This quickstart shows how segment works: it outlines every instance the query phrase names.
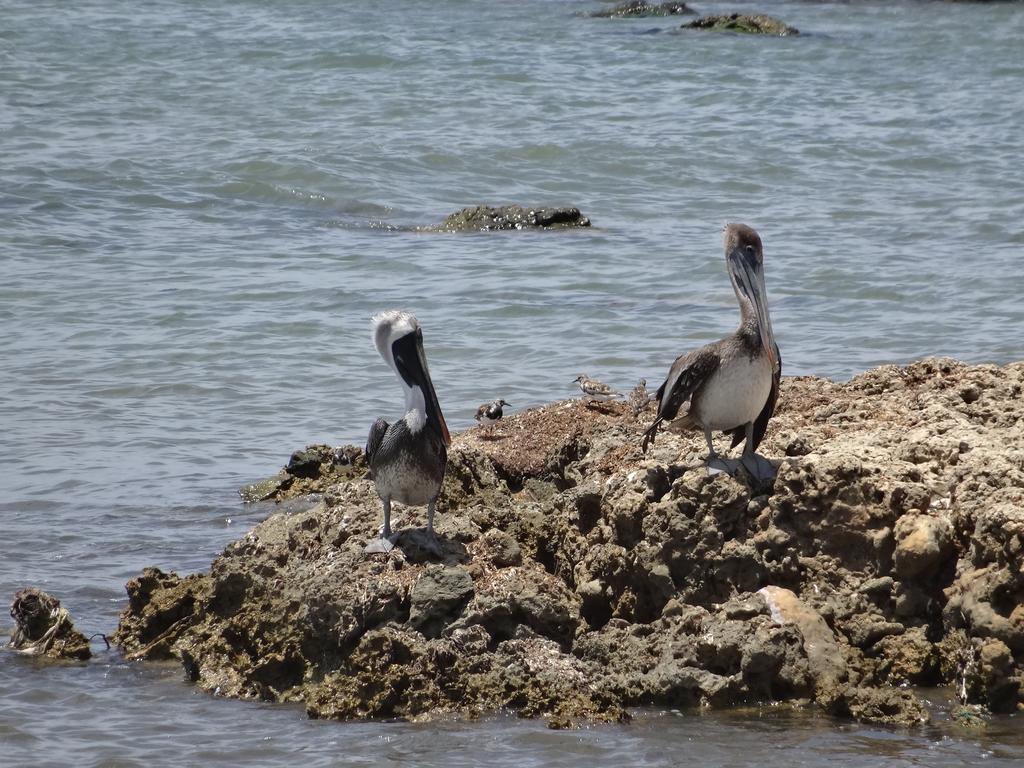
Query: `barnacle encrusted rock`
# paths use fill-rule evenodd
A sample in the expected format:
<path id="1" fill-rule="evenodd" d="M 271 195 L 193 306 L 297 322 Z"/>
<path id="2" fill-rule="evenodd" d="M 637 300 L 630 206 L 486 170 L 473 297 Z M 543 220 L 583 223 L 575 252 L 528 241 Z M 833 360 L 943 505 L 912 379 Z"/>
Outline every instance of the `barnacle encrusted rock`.
<path id="1" fill-rule="evenodd" d="M 528 207 L 517 205 L 494 206 L 480 205 L 462 209 L 450 215 L 438 225 L 419 228 L 423 231 L 455 232 L 534 229 L 560 229 L 592 226 L 590 220 L 574 207 Z"/>
<path id="2" fill-rule="evenodd" d="M 9 642 L 9 647 L 24 654 L 59 659 L 85 660 L 92 657 L 88 639 L 75 628 L 69 613 L 61 604 L 60 600 L 36 588 L 27 588 L 15 593 L 9 612 L 16 623 Z"/>
<path id="3" fill-rule="evenodd" d="M 747 34 L 756 34 L 774 36 L 794 36 L 799 34 L 798 30 L 773 17 L 765 15 L 752 15 L 736 13 L 703 16 L 683 26 L 683 28 L 719 31 Z"/>
<path id="4" fill-rule="evenodd" d="M 363 546 L 380 524 L 380 501 L 361 471 L 358 449 L 345 450 L 338 476 L 334 450 L 315 447 L 290 460 L 289 481 L 277 483 L 270 500 L 321 493 L 314 507 L 278 511 L 223 551 L 208 572 L 184 577 L 149 569 L 131 582 L 116 641 L 130 658 L 178 659 L 198 685 L 228 696 L 302 702 L 312 716 L 329 718 L 470 716 L 504 707 L 554 724 L 625 718 L 629 706 L 720 707 L 765 702 L 811 703 L 837 716 L 913 726 L 929 714 L 909 685 L 949 685 L 962 704 L 1009 712 L 1024 704 L 1024 364 L 969 366 L 947 359 L 927 359 L 905 367 L 885 366 L 841 384 L 814 377 L 787 378 L 761 452 L 780 464 L 773 488 L 753 492 L 742 479 L 705 473 L 703 436 L 666 433 L 643 455 L 639 437 L 654 415 L 622 404 L 569 401 L 506 416 L 484 441 L 476 427 L 455 437 L 436 521 L 442 556 L 422 551 L 406 536 L 390 554 L 364 555 Z M 425 525 L 423 508 L 397 508 L 393 522 L 398 532 Z"/>
<path id="5" fill-rule="evenodd" d="M 599 18 L 652 17 L 695 14 L 694 10 L 682 2 L 668 2 L 654 3 L 643 0 L 628 0 L 610 7 L 597 10 L 590 13 L 590 17 Z"/>

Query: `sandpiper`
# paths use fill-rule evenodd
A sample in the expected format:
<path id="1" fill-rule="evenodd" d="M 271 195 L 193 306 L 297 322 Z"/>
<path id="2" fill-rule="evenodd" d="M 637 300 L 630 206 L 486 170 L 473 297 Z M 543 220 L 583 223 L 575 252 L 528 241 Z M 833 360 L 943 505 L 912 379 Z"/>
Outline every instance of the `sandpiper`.
<path id="1" fill-rule="evenodd" d="M 608 385 L 600 381 L 581 374 L 573 381 L 578 384 L 586 400 L 593 401 L 602 402 L 621 397 L 621 393 L 613 389 Z"/>
<path id="2" fill-rule="evenodd" d="M 646 387 L 646 378 L 641 378 L 628 396 L 628 402 L 632 410 L 634 417 L 639 415 L 647 406 L 651 402 L 652 398 Z"/>
<path id="3" fill-rule="evenodd" d="M 482 438 L 488 438 L 491 436 L 494 424 L 503 418 L 503 406 L 509 405 L 507 402 L 500 398 L 491 402 L 480 405 L 477 410 L 474 418 L 480 423 L 483 428 L 481 435 Z"/>

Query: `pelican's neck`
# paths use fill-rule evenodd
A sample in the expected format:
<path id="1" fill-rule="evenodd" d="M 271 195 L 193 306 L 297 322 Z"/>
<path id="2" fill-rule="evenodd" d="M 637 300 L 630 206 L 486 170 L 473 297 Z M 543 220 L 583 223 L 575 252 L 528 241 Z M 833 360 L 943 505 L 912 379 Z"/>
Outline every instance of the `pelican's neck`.
<path id="1" fill-rule="evenodd" d="M 405 412 L 404 419 L 409 430 L 413 435 L 417 434 L 425 427 L 427 419 L 424 393 L 418 385 L 409 386 L 402 382 L 405 398 Z"/>
<path id="2" fill-rule="evenodd" d="M 738 332 L 747 335 L 751 335 L 757 340 L 756 343 L 760 346 L 760 325 L 757 312 L 751 299 L 742 292 L 734 283 L 734 290 L 740 309 L 740 320 Z"/>

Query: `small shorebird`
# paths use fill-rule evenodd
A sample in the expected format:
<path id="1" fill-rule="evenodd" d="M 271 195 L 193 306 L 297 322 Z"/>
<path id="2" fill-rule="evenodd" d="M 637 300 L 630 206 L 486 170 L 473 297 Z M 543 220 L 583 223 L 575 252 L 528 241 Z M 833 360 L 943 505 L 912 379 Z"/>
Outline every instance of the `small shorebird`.
<path id="1" fill-rule="evenodd" d="M 652 399 L 646 388 L 646 378 L 641 378 L 630 393 L 628 398 L 628 402 L 632 410 L 634 416 L 638 416 L 645 409 Z"/>
<path id="2" fill-rule="evenodd" d="M 602 402 L 621 397 L 622 394 L 600 381 L 586 376 L 587 375 L 580 375 L 573 381 L 578 384 L 586 400 Z"/>
<path id="3" fill-rule="evenodd" d="M 379 353 L 397 375 L 405 395 L 405 415 L 393 424 L 379 417 L 370 429 L 365 451 L 376 490 L 383 503 L 383 524 L 381 537 L 366 544 L 365 552 L 389 552 L 395 545 L 390 526 L 391 501 L 412 505 L 427 505 L 428 548 L 440 551 L 433 529 L 435 505 L 445 474 L 450 436 L 430 377 L 424 352 L 422 331 L 414 315 L 398 310 L 389 310 L 375 315 L 372 319 L 374 342 Z"/>
<path id="4" fill-rule="evenodd" d="M 507 402 L 500 398 L 491 402 L 480 405 L 477 410 L 474 418 L 479 422 L 484 429 L 480 437 L 489 437 L 494 424 L 503 418 L 503 406 L 509 405 Z"/>
<path id="5" fill-rule="evenodd" d="M 653 443 L 659 428 L 668 421 L 673 430 L 700 428 L 703 432 L 709 449 L 707 464 L 709 473 L 724 471 L 733 473 L 741 463 L 758 482 L 774 479 L 776 468 L 755 452 L 763 437 L 777 401 L 781 374 L 781 358 L 775 341 L 769 316 L 764 279 L 762 242 L 755 230 L 743 224 L 728 224 L 723 234 L 726 263 L 741 312 L 739 328 L 732 335 L 678 357 L 657 392 L 658 416 L 643 436 L 642 449 Z M 745 440 L 742 456 L 739 461 L 720 458 L 713 447 L 712 430 L 731 434 L 733 448 Z"/>

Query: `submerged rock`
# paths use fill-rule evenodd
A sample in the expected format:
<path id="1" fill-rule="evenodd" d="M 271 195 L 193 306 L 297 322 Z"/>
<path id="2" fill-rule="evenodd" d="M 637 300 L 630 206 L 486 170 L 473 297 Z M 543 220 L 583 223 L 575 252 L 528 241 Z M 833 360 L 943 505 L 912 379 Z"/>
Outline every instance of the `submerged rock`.
<path id="1" fill-rule="evenodd" d="M 517 205 L 497 206 L 477 206 L 462 209 L 450 215 L 439 225 L 421 228 L 422 231 L 454 232 L 535 229 L 560 229 L 592 226 L 590 220 L 581 214 L 578 208 L 570 207 L 547 207 L 529 208 Z"/>
<path id="2" fill-rule="evenodd" d="M 996 368 L 935 359 L 865 372 L 844 385 L 811 377 L 787 378 L 761 452 L 782 461 L 774 486 L 763 493 L 732 477 L 705 473 L 703 436 L 664 433 L 645 456 L 638 447 L 645 426 L 627 403 L 564 402 L 508 416 L 487 440 L 476 427 L 454 437 L 435 523 L 442 555 L 421 551 L 405 532 L 425 525 L 425 510 L 396 506 L 393 523 L 400 535 L 394 552 L 367 556 L 362 547 L 379 525 L 380 501 L 360 471 L 333 475 L 326 448 L 298 453 L 289 461 L 290 492 L 322 493 L 322 501 L 307 510 L 277 512 L 225 549 L 208 572 L 183 578 L 151 568 L 128 584 L 129 598 L 115 640 L 130 658 L 177 659 L 198 686 L 230 696 L 303 703 L 311 716 L 332 718 L 470 716 L 504 707 L 560 726 L 586 720 L 620 720 L 633 705 L 723 707 L 763 702 L 811 703 L 837 716 L 913 726 L 927 718 L 927 708 L 908 685 L 952 685 L 961 704 L 1010 712 L 1024 702 L 1024 362 Z"/>
<path id="3" fill-rule="evenodd" d="M 43 656 L 55 659 L 66 659 L 85 660 L 91 657 L 88 639 L 75 628 L 70 615 L 57 598 L 35 588 L 28 588 L 16 592 L 10 608 L 10 615 L 16 621 L 8 647 L 28 655 Z"/>
<path id="4" fill-rule="evenodd" d="M 751 15 L 735 13 L 719 15 L 707 15 L 682 26 L 683 28 L 730 32 L 746 34 L 757 34 L 773 36 L 794 36 L 800 34 L 797 29 L 789 26 L 776 18 L 765 15 Z"/>
<path id="5" fill-rule="evenodd" d="M 683 2 L 671 2 L 653 3 L 642 0 L 627 0 L 611 7 L 591 12 L 590 16 L 596 18 L 650 17 L 658 17 L 674 15 L 689 15 L 697 13 Z"/>

